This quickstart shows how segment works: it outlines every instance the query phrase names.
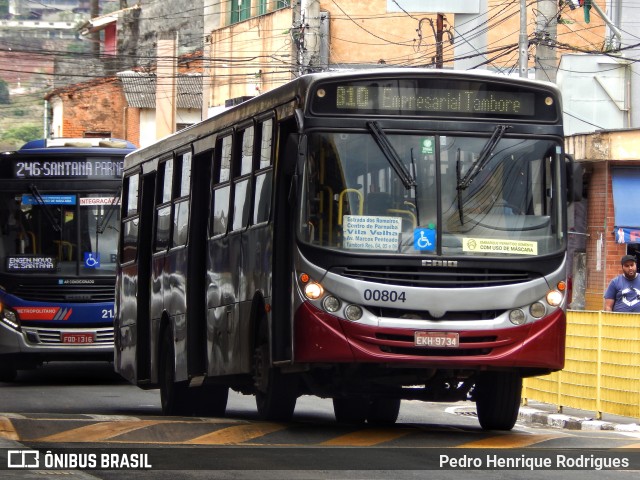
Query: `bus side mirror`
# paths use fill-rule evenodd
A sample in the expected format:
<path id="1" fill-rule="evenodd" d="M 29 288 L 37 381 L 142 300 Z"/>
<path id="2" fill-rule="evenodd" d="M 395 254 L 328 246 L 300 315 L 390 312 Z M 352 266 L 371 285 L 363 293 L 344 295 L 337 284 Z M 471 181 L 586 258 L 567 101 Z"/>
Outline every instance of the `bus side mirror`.
<path id="1" fill-rule="evenodd" d="M 565 162 L 567 177 L 567 200 L 569 203 L 581 201 L 583 197 L 583 182 L 584 170 L 581 164 L 576 163 L 572 155 L 565 153 L 565 158 L 567 161 Z"/>

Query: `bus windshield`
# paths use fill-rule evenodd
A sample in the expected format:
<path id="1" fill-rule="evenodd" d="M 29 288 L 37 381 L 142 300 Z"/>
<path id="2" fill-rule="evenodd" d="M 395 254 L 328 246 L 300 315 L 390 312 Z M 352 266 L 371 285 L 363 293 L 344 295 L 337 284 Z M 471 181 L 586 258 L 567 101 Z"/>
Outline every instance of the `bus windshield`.
<path id="1" fill-rule="evenodd" d="M 81 275 L 85 276 L 115 274 L 119 218 L 119 194 L 112 192 L 86 194 L 74 192 L 53 193 L 33 186 L 24 191 L 0 191 L 0 216 L 3 232 L 0 248 L 0 271 L 10 273 L 49 273 L 68 276 Z"/>
<path id="2" fill-rule="evenodd" d="M 564 221 L 560 204 L 561 172 L 560 144 L 547 139 L 509 137 L 507 127 L 498 126 L 490 138 L 477 136 L 400 134 L 381 131 L 370 133 L 347 133 L 315 132 L 309 135 L 307 160 L 305 164 L 299 234 L 301 240 L 316 246 L 350 252 L 480 256 L 535 256 L 558 252 L 564 248 Z"/>

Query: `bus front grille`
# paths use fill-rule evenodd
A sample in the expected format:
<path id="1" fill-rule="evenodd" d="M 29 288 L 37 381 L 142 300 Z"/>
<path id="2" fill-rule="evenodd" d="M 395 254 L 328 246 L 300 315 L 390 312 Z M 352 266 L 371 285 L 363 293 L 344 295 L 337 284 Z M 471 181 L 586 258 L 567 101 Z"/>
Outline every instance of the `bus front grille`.
<path id="1" fill-rule="evenodd" d="M 115 283 L 108 284 L 78 284 L 62 285 L 20 284 L 12 293 L 16 296 L 27 301 L 66 303 L 100 303 L 113 302 L 115 297 Z"/>
<path id="2" fill-rule="evenodd" d="M 455 357 L 480 356 L 489 355 L 492 351 L 498 339 L 496 335 L 485 335 L 463 336 L 460 339 L 460 347 L 455 349 L 451 348 L 427 348 L 414 346 L 414 337 L 400 334 L 394 334 L 376 333 L 376 339 L 386 343 L 379 345 L 380 350 L 385 353 L 401 355 L 440 357 Z"/>
<path id="3" fill-rule="evenodd" d="M 80 346 L 103 345 L 113 344 L 114 340 L 114 327 L 86 329 L 66 329 L 27 327 L 23 327 L 22 329 L 29 343 L 33 344 L 52 345 Z M 91 342 L 82 344 L 64 343 L 62 337 L 64 333 L 83 334 L 93 334 L 93 341 Z"/>
<path id="4" fill-rule="evenodd" d="M 486 287 L 524 283 L 538 277 L 528 272 L 518 271 L 484 269 L 476 268 L 432 268 L 393 266 L 374 266 L 369 268 L 363 267 L 354 268 L 350 267 L 342 267 L 331 270 L 333 272 L 346 277 L 376 283 L 410 287 L 456 288 L 473 287 Z"/>

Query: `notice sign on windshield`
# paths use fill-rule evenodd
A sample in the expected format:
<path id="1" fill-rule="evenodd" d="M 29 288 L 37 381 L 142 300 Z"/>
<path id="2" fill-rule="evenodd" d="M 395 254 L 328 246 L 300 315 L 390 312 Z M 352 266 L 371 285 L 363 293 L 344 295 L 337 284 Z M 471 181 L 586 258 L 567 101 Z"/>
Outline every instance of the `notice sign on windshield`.
<path id="1" fill-rule="evenodd" d="M 18 271 L 22 272 L 29 271 L 56 271 L 56 258 L 52 256 L 15 255 L 17 256 L 7 256 L 7 263 L 6 267 L 7 271 Z"/>
<path id="2" fill-rule="evenodd" d="M 398 250 L 400 235 L 402 227 L 402 219 L 398 217 L 343 215 L 343 248 L 394 251 Z"/>
<path id="3" fill-rule="evenodd" d="M 463 241 L 463 251 L 477 253 L 492 253 L 509 254 L 532 255 L 538 255 L 537 242 L 500 239 L 474 238 L 465 238 Z"/>
<path id="4" fill-rule="evenodd" d="M 40 204 L 53 205 L 76 205 L 76 195 L 71 194 L 67 195 L 42 195 L 38 197 L 32 195 L 26 194 L 22 194 L 22 205 L 36 205 Z"/>

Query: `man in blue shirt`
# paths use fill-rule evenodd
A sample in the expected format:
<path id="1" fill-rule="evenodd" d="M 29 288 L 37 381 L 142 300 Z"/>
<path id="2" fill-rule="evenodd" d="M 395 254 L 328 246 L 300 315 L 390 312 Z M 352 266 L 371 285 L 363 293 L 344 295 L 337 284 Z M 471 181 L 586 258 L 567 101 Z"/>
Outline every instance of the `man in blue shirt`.
<path id="1" fill-rule="evenodd" d="M 614 278 L 610 283 L 604 295 L 605 301 L 605 311 L 624 312 L 633 312 L 640 313 L 640 277 L 638 277 L 636 257 L 632 255 L 624 255 L 621 260 L 623 273 Z"/>

